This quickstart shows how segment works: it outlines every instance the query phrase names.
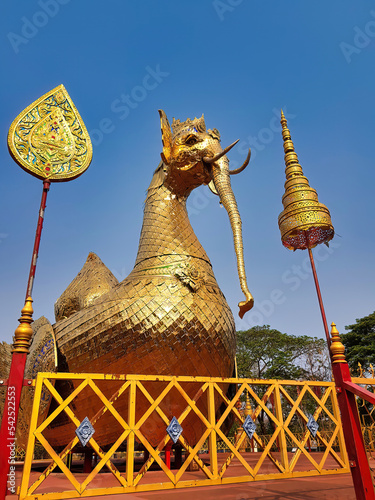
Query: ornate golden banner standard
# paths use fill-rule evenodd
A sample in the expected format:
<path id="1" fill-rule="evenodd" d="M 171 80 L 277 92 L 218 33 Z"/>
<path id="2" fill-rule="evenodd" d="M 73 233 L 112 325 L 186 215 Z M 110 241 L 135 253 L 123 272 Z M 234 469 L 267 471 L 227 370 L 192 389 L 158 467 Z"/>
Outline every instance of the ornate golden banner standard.
<path id="1" fill-rule="evenodd" d="M 8 136 L 8 147 L 13 158 L 23 169 L 42 180 L 47 179 L 51 181 L 65 181 L 73 179 L 82 174 L 89 167 L 92 157 L 92 148 L 91 141 L 85 126 L 77 110 L 64 86 L 60 85 L 44 95 L 34 102 L 18 115 L 11 125 Z"/>
<path id="2" fill-rule="evenodd" d="M 43 190 L 34 245 L 26 294 L 26 299 L 19 325 L 15 332 L 8 386 L 12 391 L 7 393 L 0 432 L 0 497 L 6 493 L 11 450 L 15 445 L 15 431 L 20 403 L 21 392 L 24 382 L 25 365 L 33 332 L 31 327 L 33 310 L 31 298 L 48 191 L 52 181 L 68 181 L 81 175 L 89 166 L 92 158 L 92 145 L 85 126 L 78 112 L 64 86 L 60 85 L 41 97 L 20 113 L 10 126 L 8 137 L 8 145 L 11 156 L 24 170 L 43 181 Z M 47 342 L 55 344 L 53 336 Z M 11 418 L 12 426 L 8 426 Z"/>

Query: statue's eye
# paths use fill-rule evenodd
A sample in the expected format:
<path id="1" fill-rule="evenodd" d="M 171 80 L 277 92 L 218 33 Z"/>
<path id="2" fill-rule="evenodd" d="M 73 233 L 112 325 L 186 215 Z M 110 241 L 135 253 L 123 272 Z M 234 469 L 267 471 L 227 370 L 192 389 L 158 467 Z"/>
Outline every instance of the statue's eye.
<path id="1" fill-rule="evenodd" d="M 189 135 L 184 141 L 186 145 L 193 145 L 197 143 L 198 142 L 198 138 L 194 135 Z"/>

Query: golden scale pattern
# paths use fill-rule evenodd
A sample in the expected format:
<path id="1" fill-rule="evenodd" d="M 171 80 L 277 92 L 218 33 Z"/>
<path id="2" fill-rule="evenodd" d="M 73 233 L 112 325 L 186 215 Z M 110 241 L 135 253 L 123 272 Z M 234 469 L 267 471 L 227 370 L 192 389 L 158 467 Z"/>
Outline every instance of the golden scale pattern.
<path id="1" fill-rule="evenodd" d="M 58 348 L 58 371 L 101 373 L 130 373 L 227 377 L 233 374 L 236 343 L 233 315 L 216 281 L 210 261 L 194 233 L 188 218 L 186 201 L 191 189 L 203 183 L 208 184 L 207 173 L 181 168 L 170 171 L 164 181 L 166 165 L 162 163 L 155 172 L 147 196 L 137 258 L 134 269 L 120 284 L 97 256 L 91 253 L 81 271 L 55 304 L 56 321 L 53 330 Z M 172 154 L 178 156 L 181 136 L 193 127 L 204 138 L 209 136 L 208 142 L 218 148 L 219 136 L 217 131 L 206 131 L 203 118 L 175 123 L 170 136 Z M 64 445 L 71 430 L 63 412 L 44 433 L 51 444 L 58 447 Z M 94 435 L 102 444 L 111 443 L 116 437 L 117 429 L 112 420 L 103 418 Z M 100 401 L 95 402 L 91 392 L 85 391 L 76 412 L 81 420 L 100 408 Z M 184 435 L 190 443 L 196 442 L 202 431 L 200 420 L 192 415 L 184 423 Z M 175 393 L 163 402 L 168 418 L 180 414 L 185 404 Z M 149 427 L 142 430 L 150 441 L 156 444 L 165 431 L 164 427 L 159 430 L 157 420 L 153 424 L 150 416 Z M 238 263 L 241 284 L 247 299 L 252 298 L 247 287 L 242 255 Z M 65 397 L 71 392 L 74 383 L 56 381 L 58 391 Z M 236 214 L 237 206 L 230 200 L 229 217 L 240 220 Z M 118 411 L 127 413 L 127 401 L 118 401 Z M 198 157 L 184 159 L 193 165 L 199 164 Z M 167 141 L 163 129 L 163 145 Z M 229 203 L 220 196 L 224 206 Z M 189 390 L 194 391 L 194 383 Z"/>

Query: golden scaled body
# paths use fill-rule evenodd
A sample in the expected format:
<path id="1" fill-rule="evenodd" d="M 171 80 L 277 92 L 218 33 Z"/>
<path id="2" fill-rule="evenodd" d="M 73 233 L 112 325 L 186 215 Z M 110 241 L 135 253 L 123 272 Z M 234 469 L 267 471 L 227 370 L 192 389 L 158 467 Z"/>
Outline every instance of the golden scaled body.
<path id="1" fill-rule="evenodd" d="M 202 184 L 209 184 L 218 194 L 231 219 L 241 287 L 246 299 L 240 303 L 240 315 L 252 307 L 253 299 L 247 287 L 243 255 L 241 224 L 236 202 L 230 186 L 230 174 L 226 155 L 216 158 L 223 152 L 217 131 L 206 131 L 203 118 L 174 123 L 171 131 L 165 113 L 161 112 L 163 139 L 163 160 L 155 172 L 148 190 L 144 211 L 144 217 L 136 263 L 130 275 L 120 284 L 95 254 L 90 254 L 84 267 L 55 305 L 56 323 L 53 327 L 58 351 L 58 371 L 113 373 L 127 373 L 227 377 L 233 374 L 236 344 L 233 315 L 216 281 L 210 261 L 192 229 L 187 214 L 186 201 L 192 189 Z M 62 414 L 44 434 L 54 446 L 63 446 L 72 427 Z M 95 430 L 98 441 L 103 445 L 113 442 L 117 435 L 116 426 L 103 417 Z M 93 416 L 101 406 L 88 390 L 76 411 L 81 418 Z M 201 421 L 192 415 L 184 423 L 184 436 L 193 445 L 201 435 Z M 169 395 L 163 403 L 167 415 L 171 418 L 180 415 L 186 404 L 181 398 Z M 150 441 L 156 443 L 165 435 L 165 428 L 151 424 L 144 432 Z M 56 387 L 65 397 L 71 390 L 72 385 Z M 127 410 L 125 401 L 119 410 L 125 414 Z M 139 411 L 145 411 L 150 403 L 146 403 Z"/>

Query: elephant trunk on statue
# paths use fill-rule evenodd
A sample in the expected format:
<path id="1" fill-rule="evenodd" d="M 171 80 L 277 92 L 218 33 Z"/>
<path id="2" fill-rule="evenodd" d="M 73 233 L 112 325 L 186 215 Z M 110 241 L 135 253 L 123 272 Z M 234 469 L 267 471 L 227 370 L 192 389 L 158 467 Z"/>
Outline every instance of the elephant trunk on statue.
<path id="1" fill-rule="evenodd" d="M 216 160 L 212 165 L 212 173 L 213 183 L 215 190 L 220 197 L 220 200 L 228 213 L 233 234 L 234 244 L 237 260 L 237 264 L 238 272 L 241 288 L 245 296 L 246 300 L 239 303 L 239 315 L 242 318 L 246 312 L 252 308 L 254 301 L 252 296 L 248 289 L 246 277 L 243 251 L 242 224 L 236 200 L 232 190 L 230 179 L 229 162 L 225 155 Z M 247 162 L 251 159 L 248 157 Z"/>

